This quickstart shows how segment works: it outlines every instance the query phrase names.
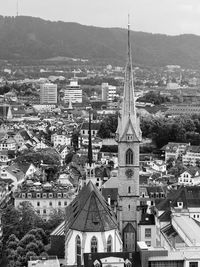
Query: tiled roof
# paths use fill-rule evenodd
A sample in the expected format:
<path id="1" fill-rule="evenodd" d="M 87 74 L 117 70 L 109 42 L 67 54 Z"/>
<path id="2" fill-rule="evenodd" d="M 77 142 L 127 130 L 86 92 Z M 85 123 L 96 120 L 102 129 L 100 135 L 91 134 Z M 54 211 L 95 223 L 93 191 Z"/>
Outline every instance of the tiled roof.
<path id="1" fill-rule="evenodd" d="M 99 130 L 100 126 L 100 123 L 91 123 L 91 130 Z M 88 130 L 89 130 L 89 123 L 85 122 L 87 123 L 83 123 L 81 129 Z"/>
<path id="2" fill-rule="evenodd" d="M 84 232 L 102 232 L 107 231 L 113 229 L 117 229 L 117 223 L 116 218 L 112 210 L 98 190 L 91 181 L 79 192 L 77 197 L 73 201 L 66 209 L 66 232 L 68 229 L 72 229 Z"/>
<path id="3" fill-rule="evenodd" d="M 200 207 L 200 187 L 196 186 L 189 186 L 185 187 L 183 186 L 176 190 L 165 199 L 155 206 L 159 210 L 165 210 L 169 208 L 169 206 L 173 207 L 177 207 L 177 202 L 183 202 L 183 208 L 196 207 Z"/>

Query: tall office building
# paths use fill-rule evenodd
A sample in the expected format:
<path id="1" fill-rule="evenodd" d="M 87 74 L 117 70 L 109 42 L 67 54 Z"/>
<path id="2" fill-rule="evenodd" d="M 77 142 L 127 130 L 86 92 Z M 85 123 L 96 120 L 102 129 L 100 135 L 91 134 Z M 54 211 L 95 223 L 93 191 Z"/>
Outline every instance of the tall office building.
<path id="1" fill-rule="evenodd" d="M 57 102 L 57 86 L 56 84 L 48 83 L 44 83 L 46 84 L 42 84 L 40 88 L 40 103 L 43 104 L 56 104 Z"/>
<path id="2" fill-rule="evenodd" d="M 116 138 L 118 142 L 118 214 L 118 220 L 119 226 L 122 236 L 124 248 L 124 251 L 133 251 L 136 249 L 137 233 L 138 216 L 137 207 L 139 204 L 139 145 L 141 141 L 142 136 L 139 124 L 139 120 L 137 116 L 136 111 L 134 93 L 134 89 L 132 71 L 132 65 L 130 41 L 130 26 L 128 26 L 128 58 L 126 66 L 125 75 L 124 93 L 123 97 L 122 108 L 121 113 L 118 119 L 118 126 L 116 134 Z"/>
<path id="3" fill-rule="evenodd" d="M 116 95 L 116 86 L 109 85 L 108 83 L 102 83 L 101 87 L 102 91 L 102 100 L 105 101 L 113 101 L 113 100 Z"/>
<path id="4" fill-rule="evenodd" d="M 73 103 L 82 103 L 82 90 L 78 84 L 78 82 L 76 78 L 73 78 L 70 82 L 69 86 L 68 84 L 67 86 L 64 93 L 64 99 L 65 103 L 69 103 L 71 101 Z"/>

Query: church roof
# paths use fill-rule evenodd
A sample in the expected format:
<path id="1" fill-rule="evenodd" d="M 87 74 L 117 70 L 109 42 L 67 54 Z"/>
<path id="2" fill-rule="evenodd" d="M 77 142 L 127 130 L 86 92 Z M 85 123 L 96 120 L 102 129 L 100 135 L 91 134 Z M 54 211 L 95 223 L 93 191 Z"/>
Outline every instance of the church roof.
<path id="1" fill-rule="evenodd" d="M 66 232 L 69 229 L 77 230 L 83 232 L 102 232 L 114 229 L 117 229 L 117 223 L 116 218 L 112 210 L 98 190 L 90 180 L 89 183 L 82 189 L 74 200 L 70 204 L 66 209 Z"/>

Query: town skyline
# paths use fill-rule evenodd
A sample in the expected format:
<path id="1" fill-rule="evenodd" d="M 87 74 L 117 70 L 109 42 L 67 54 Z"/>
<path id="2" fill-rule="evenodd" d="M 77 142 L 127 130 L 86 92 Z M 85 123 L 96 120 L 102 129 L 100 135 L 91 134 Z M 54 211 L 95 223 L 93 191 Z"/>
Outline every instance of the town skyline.
<path id="1" fill-rule="evenodd" d="M 170 0 L 166 1 L 152 0 L 132 1 L 128 0 L 122 1 L 117 1 L 111 0 L 106 2 L 105 0 L 96 2 L 89 0 L 76 0 L 74 1 L 70 0 L 66 1 L 62 0 L 57 1 L 51 0 L 44 2 L 38 0 L 32 1 L 34 0 L 7 0 L 1 7 L 1 15 L 6 16 L 16 16 L 17 14 L 25 16 L 31 16 L 54 21 L 76 22 L 85 25 L 90 25 L 100 27 L 115 27 L 126 28 L 127 24 L 127 17 L 130 13 L 131 21 L 131 30 L 165 34 L 169 35 L 192 34 L 200 35 L 200 30 L 198 26 L 200 22 L 200 4 L 198 0 L 191 1 L 187 0 Z"/>

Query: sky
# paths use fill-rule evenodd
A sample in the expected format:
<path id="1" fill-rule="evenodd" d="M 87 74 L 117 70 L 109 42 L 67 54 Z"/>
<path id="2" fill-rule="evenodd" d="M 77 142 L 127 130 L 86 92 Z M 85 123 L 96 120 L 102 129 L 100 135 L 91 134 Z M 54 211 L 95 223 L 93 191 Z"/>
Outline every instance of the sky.
<path id="1" fill-rule="evenodd" d="M 49 20 L 56 21 L 77 22 L 86 25 L 90 25 L 104 27 L 127 27 L 127 18 L 129 12 L 131 19 L 131 28 L 132 30 L 173 35 L 188 33 L 196 34 L 200 35 L 200 0 L 5 0 L 0 0 L 0 14 L 6 16 L 15 16 L 17 12 L 17 1 L 18 1 L 18 5 L 19 15 L 24 15 L 38 17 Z"/>

